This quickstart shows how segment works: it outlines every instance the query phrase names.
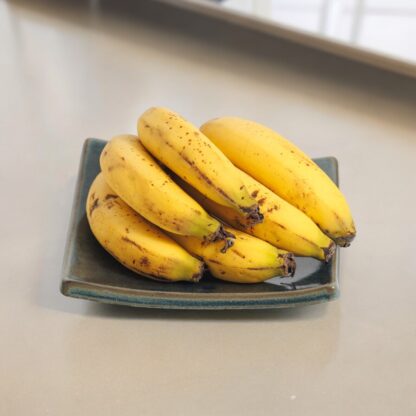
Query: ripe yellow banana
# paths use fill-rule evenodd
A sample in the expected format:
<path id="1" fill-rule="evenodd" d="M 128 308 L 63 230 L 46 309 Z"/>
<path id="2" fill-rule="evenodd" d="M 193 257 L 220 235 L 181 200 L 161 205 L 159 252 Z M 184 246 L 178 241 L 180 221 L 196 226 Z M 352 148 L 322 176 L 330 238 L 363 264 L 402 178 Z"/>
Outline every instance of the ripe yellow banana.
<path id="1" fill-rule="evenodd" d="M 126 267 L 138 273 L 157 280 L 170 281 L 197 281 L 202 277 L 203 266 L 202 262 L 193 257 L 174 241 L 167 236 L 159 229 L 148 222 L 123 202 L 106 183 L 103 175 L 99 174 L 91 185 L 88 196 L 86 206 L 87 217 L 92 231 L 99 242 L 110 254 Z"/>
<path id="2" fill-rule="evenodd" d="M 273 277 L 293 276 L 296 265 L 293 254 L 278 249 L 266 242 L 237 230 L 225 227 L 227 231 L 235 235 L 234 245 L 225 253 L 221 253 L 221 244 L 217 242 L 208 245 L 198 238 L 173 235 L 171 236 L 188 251 L 204 260 L 213 276 L 222 280 L 240 283 L 256 283 L 264 281 Z"/>
<path id="3" fill-rule="evenodd" d="M 242 213 L 254 223 L 261 221 L 257 203 L 250 195 L 241 180 L 233 165 L 213 143 L 193 125 L 184 119 L 178 114 L 165 108 L 155 107 L 149 109 L 139 118 L 137 127 L 140 140 L 149 152 L 184 180 L 200 191 L 204 195 L 222 205 L 228 206 L 237 210 Z"/>
<path id="4" fill-rule="evenodd" d="M 163 229 L 174 233 L 199 237 L 209 241 L 221 240 L 228 238 L 219 221 L 209 216 L 203 208 L 180 188 L 162 169 L 150 154 L 144 149 L 137 136 L 129 135 L 119 135 L 109 141 L 101 153 L 100 162 L 101 168 L 106 181 L 113 190 L 132 208 L 148 220 Z M 231 242 L 227 239 L 227 245 Z"/>
<path id="5" fill-rule="evenodd" d="M 284 199 L 308 215 L 321 229 L 325 233 L 340 246 L 348 246 L 356 234 L 355 228 L 348 204 L 339 189 L 323 171 L 305 154 L 293 144 L 272 130 L 255 122 L 235 117 L 224 117 L 209 121 L 201 127 L 201 131 L 217 145 L 234 164 Z"/>
<path id="6" fill-rule="evenodd" d="M 263 223 L 252 225 L 248 224 L 244 216 L 229 208 L 220 205 L 204 196 L 179 178 L 174 178 L 180 186 L 209 212 L 235 228 L 266 241 L 278 248 L 291 252 L 296 255 L 313 257 L 326 262 L 331 258 L 335 250 L 335 243 L 327 237 L 308 216 L 275 194 L 243 171 L 239 170 L 242 179 L 250 194 L 256 199 L 260 206 L 264 216 Z"/>

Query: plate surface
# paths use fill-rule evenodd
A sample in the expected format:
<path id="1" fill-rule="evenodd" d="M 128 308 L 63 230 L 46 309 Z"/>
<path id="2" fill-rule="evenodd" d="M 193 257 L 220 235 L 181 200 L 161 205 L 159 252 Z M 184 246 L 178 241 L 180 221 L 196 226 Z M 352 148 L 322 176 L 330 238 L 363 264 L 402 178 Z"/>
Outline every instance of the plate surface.
<path id="1" fill-rule="evenodd" d="M 99 139 L 87 139 L 84 145 L 81 159 L 64 259 L 61 292 L 67 296 L 109 303 L 143 307 L 178 309 L 254 309 L 288 307 L 304 304 L 316 303 L 330 300 L 338 296 L 338 272 L 339 252 L 338 248 L 331 262 L 325 264 L 310 258 L 297 258 L 297 269 L 294 278 L 275 278 L 263 283 L 247 285 L 224 282 L 213 278 L 208 272 L 199 283 L 178 282 L 174 283 L 162 283 L 140 276 L 125 268 L 110 256 L 98 243 L 90 230 L 85 213 L 85 205 L 89 187 L 99 170 L 99 155 L 106 142 Z M 336 158 L 326 157 L 314 160 L 331 178 L 334 182 L 338 184 L 338 170 Z"/>

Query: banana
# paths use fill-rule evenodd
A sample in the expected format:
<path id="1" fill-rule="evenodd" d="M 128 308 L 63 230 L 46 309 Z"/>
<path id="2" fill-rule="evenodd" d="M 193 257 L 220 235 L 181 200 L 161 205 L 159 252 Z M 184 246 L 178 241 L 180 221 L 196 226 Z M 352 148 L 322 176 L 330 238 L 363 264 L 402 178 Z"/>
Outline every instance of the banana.
<path id="1" fill-rule="evenodd" d="M 176 177 L 174 179 L 182 188 L 209 212 L 233 227 L 266 241 L 278 248 L 289 251 L 299 256 L 307 256 L 328 262 L 335 250 L 335 245 L 317 226 L 308 216 L 275 194 L 243 171 L 239 170 L 242 179 L 250 194 L 256 199 L 262 210 L 264 217 L 263 222 L 253 225 L 248 224 L 244 216 L 229 208 L 218 204 L 204 196 L 188 184 Z"/>
<path id="2" fill-rule="evenodd" d="M 112 138 L 107 144 L 100 155 L 100 165 L 106 181 L 121 199 L 146 219 L 163 229 L 174 233 L 199 237 L 207 241 L 213 241 L 226 239 L 226 247 L 232 242 L 224 232 L 220 223 L 215 219 L 209 216 L 203 208 L 189 196 L 166 174 L 155 160 L 142 146 L 137 136 L 129 135 L 122 135 Z"/>
<path id="3" fill-rule="evenodd" d="M 99 242 L 112 256 L 129 269 L 140 274 L 157 280 L 170 281 L 178 281 L 182 280 L 196 282 L 201 278 L 203 270 L 203 263 L 197 259 L 193 257 L 174 241 L 167 236 L 163 232 L 143 218 L 122 201 L 106 183 L 103 175 L 100 173 L 95 179 L 90 188 L 86 205 L 87 218 L 93 233 Z"/>
<path id="4" fill-rule="evenodd" d="M 220 204 L 233 208 L 242 213 L 253 223 L 260 222 L 262 218 L 256 202 L 250 195 L 241 180 L 233 165 L 213 143 L 193 125 L 184 119 L 178 114 L 166 108 L 154 107 L 146 111 L 138 120 L 137 127 L 140 140 L 149 152 L 184 180 L 189 183 L 204 195 Z"/>
<path id="5" fill-rule="evenodd" d="M 272 130 L 255 122 L 235 117 L 224 117 L 212 120 L 206 123 L 201 127 L 201 131 L 218 146 L 221 150 L 234 164 L 310 217 L 321 229 L 325 233 L 340 246 L 348 246 L 355 236 L 356 232 L 350 210 L 345 198 L 339 189 L 323 171 L 305 154 L 293 144 Z"/>
<path id="6" fill-rule="evenodd" d="M 225 227 L 227 231 L 235 235 L 234 245 L 224 254 L 221 250 L 221 244 L 217 242 L 208 245 L 198 238 L 175 235 L 171 236 L 190 253 L 204 260 L 210 271 L 213 276 L 219 279 L 239 283 L 258 283 L 274 277 L 294 276 L 296 265 L 293 254 L 278 249 L 266 242 L 237 230 Z"/>

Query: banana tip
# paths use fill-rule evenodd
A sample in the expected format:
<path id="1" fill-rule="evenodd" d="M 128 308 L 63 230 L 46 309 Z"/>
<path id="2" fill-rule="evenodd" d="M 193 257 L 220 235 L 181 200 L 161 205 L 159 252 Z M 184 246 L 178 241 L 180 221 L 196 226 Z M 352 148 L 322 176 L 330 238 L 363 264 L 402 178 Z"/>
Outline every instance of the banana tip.
<path id="1" fill-rule="evenodd" d="M 199 271 L 193 275 L 192 274 L 191 281 L 191 282 L 195 282 L 195 283 L 200 281 L 204 274 L 206 269 L 206 267 L 205 263 L 201 263 L 201 265 Z"/>
<path id="2" fill-rule="evenodd" d="M 334 254 L 336 249 L 336 244 L 333 242 L 331 242 L 329 246 L 323 248 L 324 256 L 324 262 L 327 263 L 328 263 Z"/>
<path id="3" fill-rule="evenodd" d="M 210 238 L 206 239 L 207 243 L 219 241 L 224 241 L 224 245 L 221 250 L 222 253 L 225 253 L 234 243 L 235 235 L 228 231 L 224 229 L 223 225 L 221 224 L 216 231 L 216 232 L 211 235 Z"/>
<path id="4" fill-rule="evenodd" d="M 349 233 L 337 238 L 334 238 L 335 243 L 339 246 L 342 247 L 348 247 L 352 244 L 351 243 L 355 237 L 356 234 L 354 233 Z"/>
<path id="5" fill-rule="evenodd" d="M 234 245 L 234 239 L 232 238 L 226 238 L 224 244 L 224 245 L 221 250 L 221 253 L 226 253 L 226 252 L 230 247 Z"/>
<path id="6" fill-rule="evenodd" d="M 285 276 L 293 277 L 295 273 L 296 269 L 296 262 L 293 254 L 291 253 L 287 253 L 280 256 L 282 256 L 284 260 L 283 266 L 284 270 L 283 278 Z"/>
<path id="7" fill-rule="evenodd" d="M 244 213 L 249 224 L 250 225 L 254 225 L 263 221 L 264 217 L 262 213 L 260 211 L 259 206 L 256 204 L 248 208 L 241 208 Z"/>

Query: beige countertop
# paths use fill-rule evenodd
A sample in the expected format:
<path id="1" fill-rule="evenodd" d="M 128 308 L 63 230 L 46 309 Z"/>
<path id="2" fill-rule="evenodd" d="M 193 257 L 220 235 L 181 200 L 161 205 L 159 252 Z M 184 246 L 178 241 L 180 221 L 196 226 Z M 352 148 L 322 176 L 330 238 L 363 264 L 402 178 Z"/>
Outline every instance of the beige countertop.
<path id="1" fill-rule="evenodd" d="M 416 311 L 415 198 L 414 185 L 416 154 L 416 85 L 414 81 L 221 24 L 215 27 L 206 19 L 159 5 L 116 9 L 111 2 L 80 2 L 0 1 L 0 175 L 2 187 L 0 250 L 2 286 L 0 308 L 0 414 L 5 415 L 266 415 L 345 415 L 410 416 L 416 414 Z M 341 297 L 336 302 L 288 310 L 231 312 L 161 311 L 105 306 L 64 297 L 59 293 L 60 271 L 81 147 L 85 137 L 108 138 L 117 133 L 134 132 L 136 117 L 150 105 L 168 105 L 196 123 L 219 115 L 234 114 L 263 122 L 279 130 L 314 157 L 333 155 L 339 159 L 341 186 L 351 204 L 358 230 L 356 242 L 341 253 Z"/>

